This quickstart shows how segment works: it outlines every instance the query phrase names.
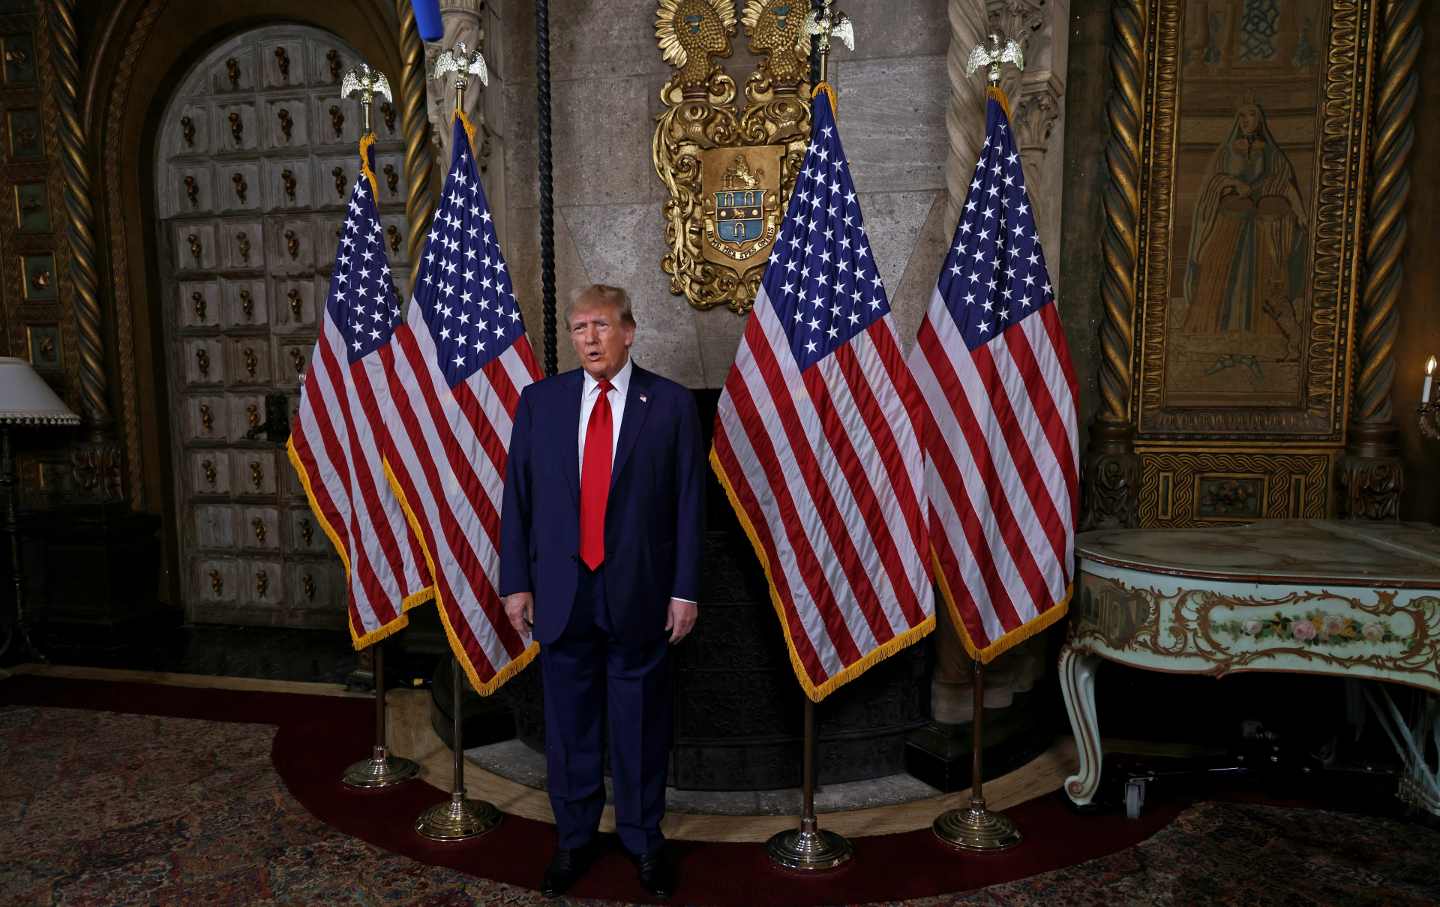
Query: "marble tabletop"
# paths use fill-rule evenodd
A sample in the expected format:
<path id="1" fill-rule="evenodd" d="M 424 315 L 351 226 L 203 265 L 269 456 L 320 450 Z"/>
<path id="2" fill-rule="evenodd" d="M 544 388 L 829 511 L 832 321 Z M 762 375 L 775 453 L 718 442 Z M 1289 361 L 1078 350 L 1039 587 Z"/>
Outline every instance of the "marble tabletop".
<path id="1" fill-rule="evenodd" d="M 1440 527 L 1425 523 L 1373 522 L 1307 519 L 1264 520 L 1243 526 L 1148 530 L 1105 530 L 1082 533 L 1077 538 L 1076 552 L 1081 560 L 1170 575 L 1214 579 L 1271 582 L 1302 581 L 1344 586 L 1440 589 Z"/>

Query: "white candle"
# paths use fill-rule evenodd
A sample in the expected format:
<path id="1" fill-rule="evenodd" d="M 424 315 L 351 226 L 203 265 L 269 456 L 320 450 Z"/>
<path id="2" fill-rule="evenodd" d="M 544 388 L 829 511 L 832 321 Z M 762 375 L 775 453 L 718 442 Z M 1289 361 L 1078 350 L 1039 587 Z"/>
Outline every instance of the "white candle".
<path id="1" fill-rule="evenodd" d="M 1437 359 L 1432 354 L 1427 361 L 1421 401 L 1422 405 L 1427 404 L 1430 400 L 1433 377 L 1433 373 L 1437 365 Z"/>

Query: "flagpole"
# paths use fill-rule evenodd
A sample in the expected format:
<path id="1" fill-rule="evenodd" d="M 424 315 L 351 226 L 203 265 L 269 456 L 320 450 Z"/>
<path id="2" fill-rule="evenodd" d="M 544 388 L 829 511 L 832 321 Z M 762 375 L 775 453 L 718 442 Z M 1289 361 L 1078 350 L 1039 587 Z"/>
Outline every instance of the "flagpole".
<path id="1" fill-rule="evenodd" d="M 419 768 L 415 761 L 390 755 L 387 746 L 386 707 L 386 687 L 384 669 L 384 640 L 373 643 L 373 677 L 375 696 L 375 741 L 370 758 L 350 765 L 342 776 L 342 784 L 355 789 L 379 789 L 397 785 L 417 776 Z M 372 134 L 371 120 L 374 95 L 379 94 L 387 100 L 391 99 L 390 87 L 385 75 L 362 61 L 344 74 L 341 85 L 341 97 L 358 97 L 362 115 L 362 153 L 365 146 L 363 138 Z"/>
<path id="2" fill-rule="evenodd" d="M 342 783 L 349 787 L 359 789 L 377 789 L 391 787 L 409 780 L 418 774 L 419 768 L 414 761 L 389 754 L 386 741 L 387 736 L 384 661 L 385 642 L 381 641 L 373 644 L 375 699 L 375 741 L 370 759 L 357 762 L 349 766 L 342 777 Z"/>
<path id="3" fill-rule="evenodd" d="M 853 846 L 847 838 L 831 831 L 819 829 L 814 804 L 815 774 L 814 770 L 816 733 L 815 718 L 815 703 L 807 696 L 805 700 L 802 766 L 802 813 L 798 829 L 777 833 L 768 840 L 766 848 L 770 860 L 780 868 L 810 872 L 832 869 L 848 861 L 853 855 Z"/>
<path id="4" fill-rule="evenodd" d="M 1021 834 L 1008 817 L 989 811 L 984 798 L 982 767 L 984 695 L 984 664 L 977 655 L 972 662 L 973 694 L 972 743 L 972 778 L 969 808 L 950 810 L 937 817 L 932 826 L 933 833 L 942 840 L 958 848 L 969 851 L 994 852 L 1007 849 L 1021 843 Z M 1008 115 L 1008 105 L 1000 88 L 1001 64 L 1009 62 L 1023 70 L 1023 56 L 1019 44 L 1011 38 L 1002 44 L 1000 35 L 991 32 L 989 46 L 982 44 L 973 50 L 967 62 L 967 75 L 971 75 L 981 66 L 988 66 L 987 77 L 991 92 Z"/>
<path id="5" fill-rule="evenodd" d="M 807 695 L 804 706 L 802 765 L 802 810 L 798 829 L 777 833 L 768 840 L 766 848 L 771 862 L 784 869 L 811 872 L 830 870 L 843 864 L 853 857 L 853 846 L 847 838 L 819 827 L 814 805 L 816 724 L 814 702 Z M 806 16 L 805 31 L 811 36 L 819 61 L 815 93 L 827 88 L 833 100 L 833 90 L 826 84 L 831 36 L 839 36 L 849 49 L 853 49 L 852 23 L 844 13 L 833 9 L 833 0 L 819 0 Z"/>
<path id="6" fill-rule="evenodd" d="M 972 722 L 972 780 L 969 808 L 950 810 L 937 817 L 932 826 L 934 834 L 947 843 L 966 851 L 993 852 L 1007 849 L 1020 843 L 1022 836 L 1009 817 L 988 810 L 984 796 L 982 768 L 983 730 L 984 664 L 977 659 L 972 662 L 974 712 Z"/>
<path id="7" fill-rule="evenodd" d="M 416 820 L 415 829 L 422 836 L 437 842 L 453 842 L 466 840 L 483 835 L 497 827 L 504 815 L 490 802 L 467 799 L 463 773 L 464 769 L 462 723 L 462 670 L 458 658 L 452 658 L 452 735 L 453 767 L 451 795 L 449 800 L 435 805 L 423 812 Z"/>

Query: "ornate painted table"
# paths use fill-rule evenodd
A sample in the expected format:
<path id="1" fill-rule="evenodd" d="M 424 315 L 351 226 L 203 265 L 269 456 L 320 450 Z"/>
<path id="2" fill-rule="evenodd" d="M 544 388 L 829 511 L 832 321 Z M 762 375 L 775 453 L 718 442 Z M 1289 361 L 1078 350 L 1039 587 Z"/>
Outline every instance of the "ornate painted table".
<path id="1" fill-rule="evenodd" d="M 1331 520 L 1272 520 L 1237 528 L 1098 531 L 1078 537 L 1079 581 L 1071 615 L 1070 634 L 1060 658 L 1062 689 L 1079 752 L 1079 770 L 1066 780 L 1066 792 L 1077 805 L 1090 804 L 1100 783 L 1102 755 L 1095 703 L 1095 667 L 1101 658 L 1140 669 L 1219 676 L 1238 671 L 1301 672 L 1398 683 L 1440 694 L 1440 529 L 1428 524 L 1347 522 Z M 1419 719 L 1406 721 L 1382 684 L 1367 684 L 1366 695 L 1407 764 L 1400 796 L 1440 815 L 1440 699 L 1430 695 Z"/>

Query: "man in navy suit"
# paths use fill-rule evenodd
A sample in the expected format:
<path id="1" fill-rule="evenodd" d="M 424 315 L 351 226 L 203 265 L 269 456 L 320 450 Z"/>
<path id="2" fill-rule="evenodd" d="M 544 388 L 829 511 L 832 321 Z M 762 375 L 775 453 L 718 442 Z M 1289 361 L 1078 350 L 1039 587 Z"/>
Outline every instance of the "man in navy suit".
<path id="1" fill-rule="evenodd" d="M 558 896 L 581 875 L 595 853 L 592 844 L 604 803 L 602 731 L 608 730 L 617 830 L 622 843 L 636 861 L 643 886 L 663 898 L 674 889 L 673 869 L 663 857 L 661 832 L 672 721 L 668 647 L 688 635 L 697 618 L 703 518 L 703 454 L 698 415 L 692 395 L 686 388 L 636 366 L 628 357 L 636 327 L 627 294 L 619 288 L 595 285 L 574 292 L 565 320 L 582 367 L 530 385 L 522 393 L 513 424 L 502 515 L 500 589 L 511 625 L 539 641 L 545 710 L 548 787 L 557 827 L 558 849 L 541 883 L 544 894 Z"/>

